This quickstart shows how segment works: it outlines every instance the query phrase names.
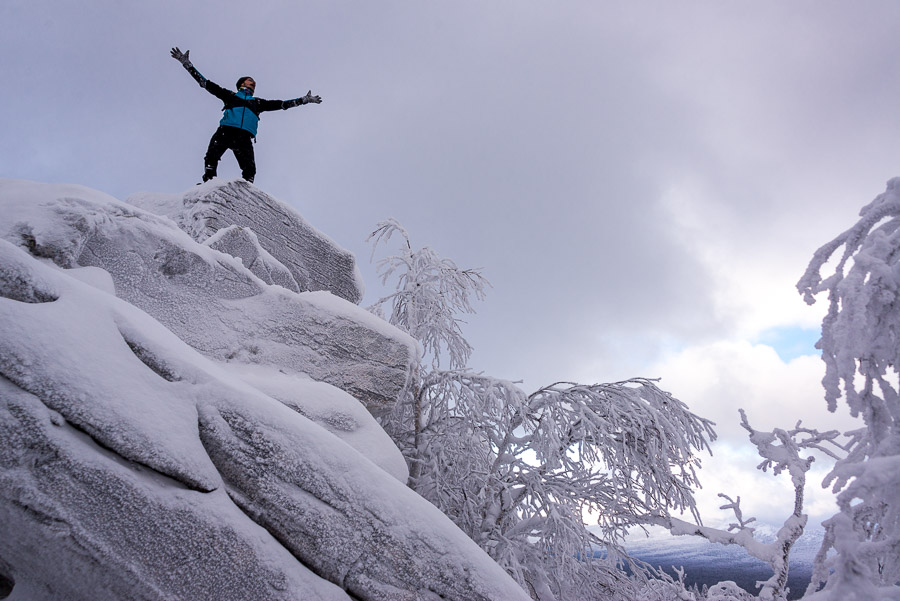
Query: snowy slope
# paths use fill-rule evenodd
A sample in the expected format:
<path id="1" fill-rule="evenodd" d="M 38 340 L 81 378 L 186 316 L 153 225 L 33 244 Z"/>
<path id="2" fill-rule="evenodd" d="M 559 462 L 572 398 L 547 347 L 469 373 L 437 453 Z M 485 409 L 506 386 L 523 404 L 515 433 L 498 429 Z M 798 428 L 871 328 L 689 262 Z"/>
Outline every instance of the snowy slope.
<path id="1" fill-rule="evenodd" d="M 201 354 L 152 316 L 118 296 L 122 284 L 99 267 L 79 268 L 73 259 L 83 255 L 86 230 L 95 234 L 114 222 L 125 239 L 155 227 L 185 247 L 169 219 L 136 210 L 92 190 L 0 182 L 3 238 L 0 242 L 0 492 L 0 581 L 12 586 L 11 599 L 372 599 L 526 600 L 528 595 L 441 513 L 402 484 L 405 467 L 398 463 L 399 455 L 362 405 L 342 390 L 265 362 L 223 361 Z M 229 273 L 251 278 L 265 292 L 266 285 L 235 261 Z M 193 256 L 230 263 L 221 253 L 192 249 Z M 315 293 L 319 310 L 335 308 L 325 292 Z M 359 309 L 340 305 L 335 312 L 352 317 Z M 276 296 L 298 295 L 282 288 Z"/>

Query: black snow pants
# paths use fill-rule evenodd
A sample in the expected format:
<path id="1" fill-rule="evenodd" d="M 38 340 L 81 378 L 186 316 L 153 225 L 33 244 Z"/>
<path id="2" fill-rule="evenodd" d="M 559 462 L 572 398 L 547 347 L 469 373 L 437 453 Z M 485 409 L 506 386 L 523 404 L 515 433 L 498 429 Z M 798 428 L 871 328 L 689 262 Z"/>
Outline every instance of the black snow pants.
<path id="1" fill-rule="evenodd" d="M 249 182 L 253 182 L 256 172 L 255 160 L 253 146 L 253 137 L 251 133 L 240 128 L 220 125 L 211 138 L 207 152 L 204 159 L 205 165 L 205 171 L 203 177 L 204 183 L 217 175 L 217 165 L 227 149 L 232 149 L 242 173 L 242 177 Z"/>

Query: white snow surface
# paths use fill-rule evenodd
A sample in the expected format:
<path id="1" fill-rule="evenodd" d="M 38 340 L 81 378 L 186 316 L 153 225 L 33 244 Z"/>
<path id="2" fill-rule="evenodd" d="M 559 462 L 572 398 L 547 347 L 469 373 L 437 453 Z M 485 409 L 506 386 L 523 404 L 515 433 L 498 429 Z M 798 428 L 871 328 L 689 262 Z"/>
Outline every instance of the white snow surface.
<path id="1" fill-rule="evenodd" d="M 348 394 L 328 384 L 314 381 L 301 374 L 289 374 L 282 370 L 269 366 L 252 364 L 228 363 L 227 369 L 246 383 L 289 407 L 339 437 L 404 484 L 409 476 L 406 463 L 384 431 L 372 423 L 372 417 L 360 403 Z"/>
<path id="2" fill-rule="evenodd" d="M 110 275 L 98 267 L 67 269 L 27 253 L 28 241 L 53 240 L 59 249 L 76 243 L 58 221 L 86 223 L 107 217 L 93 205 L 111 207 L 159 230 L 159 235 L 182 245 L 188 237 L 168 220 L 84 187 L 0 180 L 0 385 L 0 492 L 0 531 L 15 536 L 0 536 L 0 567 L 15 583 L 11 599 L 114 599 L 132 581 L 134 598 L 282 598 L 349 599 L 394 599 L 527 600 L 528 596 L 444 515 L 405 486 L 406 466 L 398 451 L 360 403 L 337 388 L 273 366 L 217 362 L 198 353 L 150 315 L 116 296 Z M 222 566 L 239 580 L 244 566 L 255 587 L 198 594 L 192 564 Z M 310 303 L 330 312 L 340 313 L 396 336 L 396 329 L 361 309 L 324 292 L 304 293 Z M 119 529 L 119 518 L 137 526 L 142 537 L 156 531 L 169 549 L 156 565 Z M 193 539 L 202 533 L 166 531 L 166 523 L 142 522 L 147 506 L 166 509 L 172 524 L 210 528 L 229 534 L 216 542 Z M 45 470 L 26 457 L 37 444 L 18 440 L 29 422 L 55 445 Z M 103 486 L 86 487 L 90 507 L 72 504 L 74 497 L 53 498 L 52 493 L 93 472 L 102 473 Z M 45 531 L 47 519 L 32 520 L 34 504 L 42 504 L 52 523 L 67 524 L 52 536 Z M 113 482 L 139 491 L 140 504 L 110 495 Z M 42 479 L 61 458 L 79 467 L 65 476 Z M 230 261 L 223 254 L 207 248 L 209 262 Z M 269 586 L 250 570 L 261 570 L 275 583 Z M 67 212 L 47 212 L 47 204 L 67 207 Z M 212 589 L 224 574 L 210 574 Z"/>

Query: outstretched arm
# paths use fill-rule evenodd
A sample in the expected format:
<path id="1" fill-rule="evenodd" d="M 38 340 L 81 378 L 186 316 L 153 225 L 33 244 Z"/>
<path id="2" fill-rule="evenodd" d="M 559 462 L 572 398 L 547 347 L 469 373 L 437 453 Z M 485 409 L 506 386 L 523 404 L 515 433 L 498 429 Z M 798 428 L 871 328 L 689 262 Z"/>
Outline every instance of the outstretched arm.
<path id="1" fill-rule="evenodd" d="M 321 96 L 313 96 L 310 90 L 305 97 L 288 100 L 269 100 L 259 99 L 259 107 L 260 111 L 267 111 L 284 110 L 305 104 L 314 103 L 318 104 L 322 102 Z"/>
<path id="2" fill-rule="evenodd" d="M 196 70 L 189 59 L 189 50 L 182 53 L 178 47 L 171 48 L 171 55 L 175 60 L 179 61 L 188 72 L 198 83 L 201 87 L 206 88 L 209 82 L 205 77 Z"/>
<path id="3" fill-rule="evenodd" d="M 279 108 L 286 109 L 291 108 L 299 105 L 313 103 L 320 104 L 322 101 L 321 97 L 317 95 L 312 95 L 311 90 L 304 97 L 295 99 L 282 101 L 282 106 Z"/>

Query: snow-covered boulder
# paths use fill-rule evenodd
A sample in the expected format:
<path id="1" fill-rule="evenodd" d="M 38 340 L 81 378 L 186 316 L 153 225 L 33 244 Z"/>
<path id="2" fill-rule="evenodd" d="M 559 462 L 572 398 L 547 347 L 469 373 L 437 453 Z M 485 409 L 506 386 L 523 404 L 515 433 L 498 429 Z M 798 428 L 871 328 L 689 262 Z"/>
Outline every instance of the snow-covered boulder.
<path id="1" fill-rule="evenodd" d="M 194 489 L 110 450 L 44 404 L 41 399 L 0 376 L 0 548 L 0 577 L 15 600 L 80 601 L 183 599 L 296 599 L 298 590 L 315 599 L 349 601 L 350 597 L 339 587 L 317 576 L 253 523 L 234 505 L 224 488 L 205 492 Z"/>
<path id="2" fill-rule="evenodd" d="M 201 242 L 230 226 L 249 227 L 258 238 L 260 246 L 289 270 L 302 291 L 326 290 L 357 305 L 362 298 L 364 289 L 354 255 L 338 245 L 303 219 L 295 210 L 241 179 L 231 181 L 215 179 L 190 190 L 181 198 L 143 193 L 130 196 L 127 201 L 155 213 L 168 215 L 196 240 Z"/>
<path id="3" fill-rule="evenodd" d="M 276 367 L 288 373 L 302 372 L 315 380 L 333 384 L 363 402 L 375 415 L 393 404 L 407 383 L 417 346 L 409 336 L 352 303 L 325 291 L 296 293 L 282 286 L 271 286 L 252 273 L 244 261 L 193 240 L 168 217 L 159 216 L 84 187 L 43 184 L 13 180 L 0 180 L 0 212 L 5 218 L 0 227 L 0 237 L 28 249 L 34 255 L 49 258 L 62 267 L 92 266 L 104 269 L 111 275 L 117 296 L 151 314 L 183 340 L 210 358 Z M 263 250 L 258 257 L 270 275 L 283 264 Z M 215 236 L 211 245 L 215 247 L 224 235 Z M 256 238 L 248 233 L 244 239 L 252 243 Z"/>
<path id="4" fill-rule="evenodd" d="M 64 269 L 30 255 L 24 248 L 0 239 L 0 471 L 0 585 L 12 589 L 11 599 L 67 600 L 264 600 L 268 599 L 526 601 L 529 597 L 444 515 L 405 486 L 356 445 L 384 445 L 335 436 L 365 416 L 331 414 L 323 403 L 291 407 L 301 400 L 286 382 L 270 381 L 260 367 L 222 363 L 201 355 L 147 313 L 109 293 L 110 285 L 96 269 Z M 108 211 L 79 199 L 68 230 L 32 226 L 31 252 L 61 253 L 67 241 L 87 252 L 100 249 L 85 241 L 83 226 L 99 237 L 114 231 L 95 226 L 117 221 Z M 201 253 L 178 259 L 176 265 L 210 259 Z M 272 395 L 253 385 L 266 380 Z M 167 258 L 175 243 L 160 246 Z M 44 243 L 51 232 L 56 234 L 53 247 Z M 141 227 L 125 230 L 140 239 Z M 170 268 L 171 278 L 185 272 Z"/>

